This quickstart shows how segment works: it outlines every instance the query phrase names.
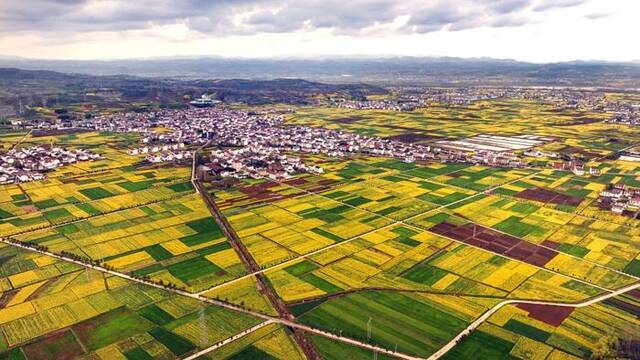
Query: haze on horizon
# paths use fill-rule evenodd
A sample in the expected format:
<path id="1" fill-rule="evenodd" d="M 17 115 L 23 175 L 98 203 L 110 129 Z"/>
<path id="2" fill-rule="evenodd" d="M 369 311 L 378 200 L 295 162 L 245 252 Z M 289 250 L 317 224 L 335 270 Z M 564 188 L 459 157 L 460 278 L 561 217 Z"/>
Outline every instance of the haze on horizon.
<path id="1" fill-rule="evenodd" d="M 640 59 L 640 47 L 634 45 L 640 2 L 624 0 L 412 0 L 405 1 L 371 0 L 340 1 L 336 0 L 309 0 L 302 4 L 293 0 L 189 0 L 181 1 L 159 0 L 22 0 L 0 2 L 0 55 L 54 59 L 112 59 L 179 56 L 212 56 L 262 58 L 280 57 L 371 56 L 436 56 L 504 58 L 535 62 L 582 60 L 630 61 Z"/>

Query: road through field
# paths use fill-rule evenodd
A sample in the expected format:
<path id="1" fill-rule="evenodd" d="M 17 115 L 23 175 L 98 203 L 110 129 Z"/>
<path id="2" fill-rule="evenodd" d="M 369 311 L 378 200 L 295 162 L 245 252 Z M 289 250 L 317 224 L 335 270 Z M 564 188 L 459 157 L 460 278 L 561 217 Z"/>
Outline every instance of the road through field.
<path id="1" fill-rule="evenodd" d="M 255 273 L 256 280 L 261 291 L 267 298 L 281 319 L 291 320 L 295 319 L 285 303 L 277 294 L 263 273 L 257 273 L 260 269 L 258 264 L 232 227 L 216 205 L 208 192 L 204 187 L 200 181 L 196 178 L 194 182 L 197 191 L 201 196 L 208 209 L 218 225 L 223 231 L 227 239 L 238 255 L 250 273 Z M 300 329 L 293 328 L 291 335 L 297 344 L 303 351 L 308 360 L 320 360 L 321 356 L 311 341 L 305 335 Z"/>
<path id="2" fill-rule="evenodd" d="M 271 316 L 228 303 L 220 301 L 182 290 L 168 287 L 160 284 L 138 278 L 116 271 L 108 269 L 98 265 L 89 264 L 78 260 L 47 251 L 34 248 L 18 242 L 10 241 L 0 237 L 0 242 L 29 251 L 38 253 L 81 266 L 86 268 L 122 278 L 130 281 L 164 290 L 178 295 L 192 298 L 196 300 L 237 312 L 256 317 L 263 320 L 281 324 L 289 327 L 295 329 L 336 340 L 345 343 L 368 349 L 376 352 L 403 359 L 410 360 L 417 360 L 422 358 L 391 350 L 378 346 L 341 336 L 336 335 L 330 332 L 304 325 L 291 320 Z"/>
<path id="3" fill-rule="evenodd" d="M 278 264 L 263 268 L 255 272 L 243 276 L 214 286 L 199 292 L 200 296 L 210 291 L 221 288 L 252 276 L 258 273 L 262 273 L 284 267 L 288 265 L 336 247 L 342 246 L 366 235 L 401 224 L 422 231 L 424 230 L 405 222 L 416 218 L 422 216 L 439 211 L 462 202 L 467 201 L 483 194 L 483 192 L 477 192 L 466 197 L 443 205 L 440 205 L 435 208 L 429 209 L 411 216 L 403 220 L 398 220 L 377 214 L 376 216 L 384 217 L 393 221 L 389 224 L 378 228 L 373 229 L 361 234 L 310 252 L 298 256 Z M 279 183 L 282 185 L 298 189 L 308 194 L 322 197 L 338 203 L 345 204 L 337 200 L 328 198 L 317 193 L 298 188 L 289 184 Z M 510 184 L 528 177 L 534 176 L 538 173 L 533 173 L 513 180 L 488 189 L 492 191 L 502 186 Z M 354 208 L 354 205 L 346 204 L 345 205 Z"/>
<path id="4" fill-rule="evenodd" d="M 238 306 L 209 298 L 182 290 L 171 288 L 99 266 L 85 263 L 74 259 L 47 251 L 36 249 L 27 245 L 2 238 L 0 242 L 29 251 L 49 256 L 93 270 L 98 271 L 134 282 L 168 291 L 183 296 L 188 297 L 233 311 L 250 315 L 263 320 L 282 324 L 286 326 L 331 339 L 402 359 L 413 360 L 424 359 L 415 356 L 398 352 L 367 343 L 334 334 L 330 332 L 300 324 L 294 321 L 270 316 Z M 625 293 L 632 290 L 640 288 L 640 283 L 635 283 L 609 293 L 603 294 L 582 302 L 574 303 L 543 301 L 517 300 L 506 300 L 498 304 L 486 312 L 435 353 L 427 359 L 434 360 L 439 358 L 454 347 L 462 338 L 470 333 L 502 307 L 511 304 L 524 304 L 549 305 L 567 307 L 585 307 Z"/>
<path id="5" fill-rule="evenodd" d="M 546 305 L 576 308 L 589 306 L 635 289 L 640 288 L 640 283 L 636 283 L 619 289 L 612 292 L 600 295 L 583 302 L 571 304 L 571 303 L 536 301 L 506 300 L 496 305 L 473 322 L 466 328 L 462 331 L 448 343 L 439 350 L 430 356 L 427 360 L 434 360 L 439 359 L 459 343 L 464 337 L 468 335 L 500 309 L 506 305 L 519 304 Z"/>
<path id="6" fill-rule="evenodd" d="M 478 192 L 456 201 L 417 214 L 402 220 L 398 220 L 388 216 L 374 213 L 370 211 L 326 196 L 321 194 L 311 192 L 296 186 L 277 181 L 274 181 L 281 185 L 290 187 L 307 193 L 316 196 L 339 203 L 346 206 L 368 212 L 372 214 L 386 219 L 393 222 L 386 226 L 370 231 L 371 232 L 378 231 L 385 228 L 399 224 L 411 229 L 421 232 L 431 230 L 409 223 L 409 221 L 416 218 L 457 204 L 474 198 L 486 193 L 492 192 L 497 189 L 524 179 L 538 175 L 542 170 L 489 188 L 481 192 Z M 514 261 L 520 262 L 572 279 L 576 281 L 599 289 L 603 291 L 612 291 L 610 289 L 591 283 L 572 275 L 561 273 L 557 271 L 525 262 L 521 260 L 514 258 L 483 248 L 462 241 L 442 234 L 433 233 L 448 240 L 491 253 L 508 258 Z M 597 264 L 591 260 L 587 260 L 568 254 L 562 253 L 566 256 L 588 262 L 629 277 L 637 281 L 638 278 L 603 265 Z M 350 239 L 333 245 L 343 244 L 354 239 Z M 536 245 L 555 251 L 558 251 L 541 245 Z M 370 232 L 354 237 L 358 238 Z M 318 250 L 319 251 L 329 248 L 328 247 Z M 310 256 L 310 253 L 303 256 Z M 519 239 L 525 241 L 527 240 Z"/>
<path id="7" fill-rule="evenodd" d="M 194 360 L 213 351 L 226 345 L 232 342 L 248 335 L 270 324 L 275 323 L 271 320 L 267 320 L 241 332 L 221 341 L 218 342 L 212 346 L 187 357 L 183 360 Z"/>

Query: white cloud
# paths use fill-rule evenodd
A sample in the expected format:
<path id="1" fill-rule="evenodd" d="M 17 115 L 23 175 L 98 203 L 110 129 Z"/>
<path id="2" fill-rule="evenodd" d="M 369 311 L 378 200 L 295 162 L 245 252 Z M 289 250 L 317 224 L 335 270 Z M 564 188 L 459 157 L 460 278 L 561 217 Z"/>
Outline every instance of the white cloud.
<path id="1" fill-rule="evenodd" d="M 640 48 L 631 44 L 640 2 L 621 0 L 462 0 L 458 1 L 432 0 L 393 1 L 389 0 L 314 0 L 301 2 L 290 0 L 224 0 L 220 1 L 192 0 L 178 2 L 166 0 L 133 0 L 28 0 L 20 2 L 0 2 L 0 53 L 31 57 L 66 58 L 114 58 L 181 55 L 208 55 L 254 57 L 345 55 L 481 56 L 536 61 L 554 61 L 576 59 L 628 60 L 640 58 Z"/>

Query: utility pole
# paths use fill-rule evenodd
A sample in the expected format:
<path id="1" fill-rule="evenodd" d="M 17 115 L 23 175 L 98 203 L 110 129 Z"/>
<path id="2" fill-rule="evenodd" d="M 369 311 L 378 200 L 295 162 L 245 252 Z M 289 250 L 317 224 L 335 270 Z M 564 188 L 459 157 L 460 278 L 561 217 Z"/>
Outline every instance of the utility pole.
<path id="1" fill-rule="evenodd" d="M 206 326 L 205 311 L 204 303 L 202 301 L 200 304 L 199 322 L 200 320 L 200 336 L 201 348 L 205 348 L 207 344 Z"/>
<path id="2" fill-rule="evenodd" d="M 368 341 L 370 341 L 371 335 L 371 322 L 372 320 L 370 316 L 369 319 L 367 323 L 367 335 Z"/>

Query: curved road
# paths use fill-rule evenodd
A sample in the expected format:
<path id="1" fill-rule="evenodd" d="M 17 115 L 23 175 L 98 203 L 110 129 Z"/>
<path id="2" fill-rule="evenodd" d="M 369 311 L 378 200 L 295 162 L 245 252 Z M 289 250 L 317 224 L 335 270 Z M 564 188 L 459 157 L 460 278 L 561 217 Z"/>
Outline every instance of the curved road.
<path id="1" fill-rule="evenodd" d="M 506 300 L 496 305 L 473 322 L 466 328 L 462 331 L 448 343 L 435 353 L 430 356 L 427 360 L 437 360 L 459 343 L 462 338 L 468 335 L 490 317 L 504 306 L 512 304 L 552 305 L 553 306 L 578 308 L 581 307 L 585 307 L 625 293 L 635 289 L 640 288 L 640 283 L 636 283 L 619 289 L 612 292 L 597 296 L 581 303 L 565 303 L 538 301 Z"/>
<path id="2" fill-rule="evenodd" d="M 72 263 L 134 282 L 161 289 L 234 311 L 250 315 L 265 320 L 265 322 L 278 323 L 307 332 L 388 355 L 407 360 L 417 360 L 422 358 L 389 350 L 384 348 L 341 336 L 322 330 L 297 323 L 292 321 L 270 316 L 227 303 L 182 290 L 174 289 L 133 277 L 132 276 L 98 266 L 84 263 L 80 261 L 46 251 L 36 249 L 22 244 L 9 241 L 5 239 L 0 239 L 2 243 L 56 258 L 60 260 Z M 464 336 L 468 335 L 502 307 L 511 304 L 522 304 L 549 305 L 565 307 L 585 307 L 625 293 L 632 290 L 640 288 L 640 283 L 635 283 L 606 294 L 600 295 L 579 303 L 569 303 L 525 300 L 506 300 L 496 305 L 473 322 L 439 350 L 430 356 L 427 360 L 435 360 L 440 358 L 455 346 Z"/>
<path id="3" fill-rule="evenodd" d="M 85 263 L 81 261 L 47 251 L 37 249 L 1 238 L 0 242 L 29 251 L 35 252 L 90 269 L 122 278 L 134 282 L 157 288 L 204 302 L 238 312 L 253 316 L 272 323 L 278 323 L 296 329 L 357 346 L 395 357 L 408 360 L 418 360 L 422 358 L 397 352 L 356 340 L 336 335 L 332 333 L 301 324 L 293 321 L 270 316 L 227 303 L 209 298 L 182 290 L 170 288 L 159 284 L 147 281 L 122 273 L 99 266 Z"/>

